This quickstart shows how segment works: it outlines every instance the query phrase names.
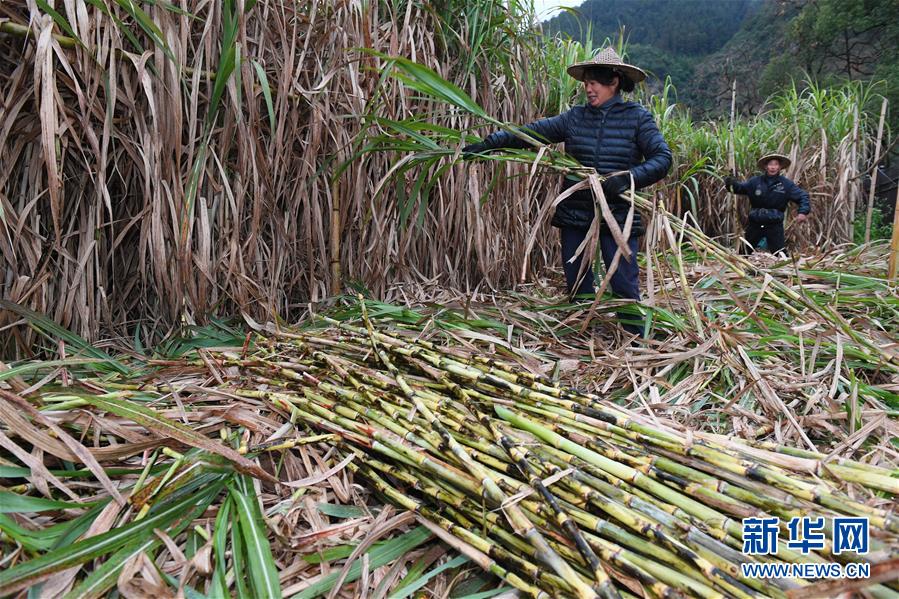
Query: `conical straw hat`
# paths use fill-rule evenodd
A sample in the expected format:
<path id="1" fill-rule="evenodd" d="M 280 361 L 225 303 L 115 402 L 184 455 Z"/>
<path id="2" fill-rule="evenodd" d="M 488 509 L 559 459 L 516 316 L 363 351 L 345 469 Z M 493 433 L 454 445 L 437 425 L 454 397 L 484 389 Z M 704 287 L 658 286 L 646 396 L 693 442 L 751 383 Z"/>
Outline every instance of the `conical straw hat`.
<path id="1" fill-rule="evenodd" d="M 780 163 L 781 169 L 785 169 L 789 167 L 792 161 L 785 155 L 778 153 L 768 153 L 758 159 L 757 165 L 761 170 L 765 170 L 767 163 L 773 159 L 777 159 Z"/>
<path id="2" fill-rule="evenodd" d="M 590 60 L 573 64 L 567 67 L 568 74 L 574 78 L 580 81 L 584 80 L 585 73 L 588 69 L 596 67 L 606 67 L 625 75 L 635 83 L 642 81 L 646 78 L 646 74 L 642 69 L 624 62 L 613 47 L 606 47 L 597 52 L 595 56 Z"/>

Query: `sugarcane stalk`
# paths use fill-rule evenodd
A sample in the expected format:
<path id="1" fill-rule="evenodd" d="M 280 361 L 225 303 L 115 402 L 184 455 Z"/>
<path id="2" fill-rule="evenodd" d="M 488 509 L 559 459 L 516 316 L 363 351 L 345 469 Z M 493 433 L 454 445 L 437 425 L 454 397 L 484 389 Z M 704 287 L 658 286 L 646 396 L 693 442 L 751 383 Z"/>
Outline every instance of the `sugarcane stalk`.
<path id="1" fill-rule="evenodd" d="M 584 531 L 583 536 L 602 559 L 623 568 L 630 574 L 639 578 L 642 583 L 661 596 L 670 596 L 671 590 L 668 586 L 682 590 L 690 590 L 700 597 L 711 599 L 723 599 L 724 595 L 699 581 L 682 574 L 668 566 L 644 559 L 641 555 L 611 541 Z M 528 508 L 528 517 L 543 527 L 549 526 L 550 521 Z M 569 548 L 551 541 L 559 552 L 571 559 L 579 556 Z M 483 516 L 492 521 L 496 519 L 495 514 L 487 514 Z M 530 502 L 530 506 L 535 506 L 535 502 Z"/>
<path id="2" fill-rule="evenodd" d="M 495 442 L 505 449 L 509 457 L 514 462 L 521 474 L 529 480 L 529 484 L 539 492 L 543 499 L 551 508 L 558 525 L 568 534 L 591 569 L 596 584 L 595 589 L 600 596 L 613 596 L 612 583 L 596 555 L 580 534 L 576 525 L 562 508 L 527 461 L 527 452 L 497 430 L 483 412 L 474 408 L 464 389 L 450 380 L 448 376 L 442 376 L 441 381 L 461 403 L 469 409 L 469 413 L 476 416 L 483 427 L 491 433 Z"/>
<path id="3" fill-rule="evenodd" d="M 508 557 L 499 547 L 476 535 L 471 531 L 456 525 L 433 510 L 424 506 L 419 502 L 403 494 L 390 486 L 370 468 L 366 468 L 363 472 L 365 477 L 372 483 L 375 488 L 396 504 L 422 515 L 425 520 L 438 526 L 451 536 L 458 538 L 484 555 L 495 559 L 488 560 L 478 557 L 476 561 L 482 569 L 496 575 L 514 587 L 538 599 L 543 599 L 550 596 L 544 592 L 523 580 L 514 573 L 502 567 L 497 563 L 496 558 Z M 361 471 L 353 463 L 348 466 L 355 472 Z M 531 566 L 532 573 L 536 576 L 538 572 L 536 566 Z M 445 535 L 438 535 L 445 540 L 450 540 Z M 459 544 L 452 544 L 455 548 L 460 549 Z M 437 532 L 431 527 L 432 532 Z"/>
<path id="4" fill-rule="evenodd" d="M 701 456 L 704 461 L 738 475 L 757 480 L 786 491 L 793 495 L 829 508 L 840 509 L 845 506 L 858 515 L 865 515 L 877 521 L 879 526 L 895 532 L 899 532 L 899 521 L 862 503 L 834 495 L 829 489 L 821 485 L 801 482 L 772 466 L 749 461 L 730 454 L 720 448 L 710 446 L 705 442 L 699 441 L 687 447 L 675 437 L 662 431 L 655 430 L 635 422 L 627 422 L 627 429 L 609 423 L 606 414 L 600 413 L 601 419 L 595 420 L 591 423 L 599 429 L 611 430 L 623 437 L 639 442 L 647 442 L 677 454 L 688 456 L 693 455 Z M 899 479 L 869 477 L 856 477 L 857 478 L 875 482 L 880 486 L 885 486 L 890 493 L 899 493 Z M 580 407 L 579 412 L 589 413 L 593 410 Z M 631 436 L 628 431 L 637 433 Z"/>
<path id="5" fill-rule="evenodd" d="M 479 479 L 488 497 L 499 506 L 504 506 L 503 513 L 507 516 L 516 533 L 529 539 L 538 551 L 538 557 L 571 585 L 578 596 L 586 599 L 600 596 L 606 599 L 613 599 L 620 596 L 611 586 L 602 589 L 603 595 L 599 594 L 582 580 L 578 574 L 550 548 L 543 536 L 514 504 L 508 506 L 504 505 L 508 498 L 502 492 L 488 473 L 475 462 L 455 440 L 437 418 L 419 398 L 387 355 L 376 342 L 374 332 L 365 310 L 365 305 L 360 296 L 363 317 L 370 336 L 372 347 L 384 364 L 394 377 L 406 396 L 415 404 L 416 408 L 438 432 L 451 451 L 467 468 L 475 478 Z"/>
<path id="6" fill-rule="evenodd" d="M 723 577 L 729 585 L 735 583 L 732 577 L 740 575 L 737 566 L 713 552 L 710 557 L 711 561 L 699 555 L 695 551 L 671 536 L 660 522 L 644 516 L 572 478 L 564 480 L 561 484 L 571 489 L 575 495 L 584 499 L 597 508 L 603 511 L 635 532 L 645 534 L 653 541 L 660 543 L 663 547 L 672 551 L 674 556 L 682 561 L 694 563 L 704 577 L 712 580 Z M 544 462 L 540 464 L 546 468 L 547 473 L 558 471 L 558 466 Z M 680 534 L 685 533 L 683 529 L 679 528 L 675 531 Z"/>

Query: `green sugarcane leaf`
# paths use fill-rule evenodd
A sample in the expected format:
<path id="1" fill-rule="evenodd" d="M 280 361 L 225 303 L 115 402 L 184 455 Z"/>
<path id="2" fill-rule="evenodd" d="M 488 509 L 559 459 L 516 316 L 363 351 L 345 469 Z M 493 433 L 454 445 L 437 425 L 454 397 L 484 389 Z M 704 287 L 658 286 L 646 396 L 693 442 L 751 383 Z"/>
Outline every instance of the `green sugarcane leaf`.
<path id="1" fill-rule="evenodd" d="M 161 48 L 169 59 L 176 63 L 175 58 L 173 53 L 164 39 L 164 35 L 156 23 L 138 6 L 131 0 L 116 0 L 117 4 L 127 12 L 154 43 L 157 47 Z"/>
<path id="2" fill-rule="evenodd" d="M 52 526 L 46 529 L 38 530 L 24 529 L 8 516 L 0 513 L 0 530 L 11 538 L 18 542 L 31 551 L 46 551 L 52 548 L 56 541 L 77 523 L 77 519 Z"/>
<path id="3" fill-rule="evenodd" d="M 155 528 L 166 529 L 180 517 L 184 516 L 197 501 L 196 497 L 190 497 L 174 502 L 141 520 L 130 523 L 102 534 L 75 542 L 68 546 L 58 548 L 0 573 L 0 595 L 10 594 L 20 589 L 36 584 L 56 572 L 75 566 L 117 550 L 137 538 L 144 536 Z"/>
<path id="4" fill-rule="evenodd" d="M 79 509 L 94 507 L 98 502 L 77 503 L 54 500 L 38 497 L 25 496 L 6 491 L 0 491 L 0 514 L 5 513 L 24 513 L 68 509 Z"/>
<path id="5" fill-rule="evenodd" d="M 104 596 L 116 582 L 122 569 L 128 561 L 141 553 L 151 554 L 163 542 L 157 535 L 148 531 L 141 535 L 137 535 L 123 547 L 110 556 L 81 583 L 66 595 L 65 599 L 97 599 Z M 225 485 L 225 481 L 220 476 L 217 481 L 208 484 L 191 486 L 195 492 L 186 494 L 174 504 L 180 511 L 173 520 L 153 528 L 163 530 L 171 538 L 175 538 L 203 514 Z"/>
<path id="6" fill-rule="evenodd" d="M 101 503 L 73 521 L 71 526 L 65 529 L 50 548 L 53 550 L 69 546 L 82 536 L 86 532 L 112 499 L 107 497 L 107 500 Z M 44 530 L 50 530 L 54 527 L 52 527 Z"/>
<path id="7" fill-rule="evenodd" d="M 76 35 L 66 18 L 55 10 L 44 0 L 36 0 L 37 6 L 44 12 L 50 15 L 55 23 L 70 37 L 74 39 L 83 49 L 85 46 L 81 39 Z"/>
<path id="8" fill-rule="evenodd" d="M 399 134 L 408 136 L 417 143 L 416 147 L 422 150 L 440 151 L 445 149 L 430 137 L 419 132 L 421 129 L 418 127 L 410 126 L 404 121 L 392 121 L 387 125 Z"/>
<path id="9" fill-rule="evenodd" d="M 396 130 L 403 130 L 417 132 L 430 132 L 435 133 L 442 137 L 451 139 L 457 143 L 463 139 L 463 133 L 458 130 L 416 118 L 412 119 L 406 119 L 398 121 L 376 116 L 371 116 L 371 122 L 378 124 L 386 128 L 392 128 Z M 370 140 L 376 140 L 387 141 L 394 138 L 387 136 L 369 137 Z M 432 137 L 425 137 L 427 143 L 431 143 Z M 478 139 L 472 135 L 471 141 L 474 142 Z"/>
<path id="10" fill-rule="evenodd" d="M 228 81 L 237 67 L 238 51 L 236 40 L 239 21 L 234 12 L 233 2 L 227 0 L 223 5 L 223 25 L 222 32 L 221 53 L 208 109 L 206 126 L 208 131 L 215 122 L 220 106 L 220 101 Z"/>
<path id="11" fill-rule="evenodd" d="M 366 512 L 360 507 L 353 505 L 338 505 L 326 503 L 318 503 L 316 507 L 318 511 L 328 516 L 339 518 L 351 518 L 362 517 L 366 515 Z"/>
<path id="12" fill-rule="evenodd" d="M 389 595 L 389 599 L 404 599 L 419 589 L 423 587 L 433 578 L 448 569 L 456 568 L 469 561 L 468 557 L 460 555 L 433 569 L 424 575 L 416 579 L 409 580 L 405 580 L 403 586 L 395 592 Z"/>
<path id="13" fill-rule="evenodd" d="M 243 535 L 241 529 L 240 523 L 239 518 L 231 522 L 230 533 L 232 551 L 231 552 L 233 567 L 235 590 L 236 597 L 239 599 L 250 598 L 249 590 L 247 581 L 246 558 L 244 547 Z M 229 496 L 236 509 L 236 501 L 232 493 Z"/>
<path id="14" fill-rule="evenodd" d="M 502 587 L 490 590 L 479 593 L 471 594 L 463 596 L 458 597 L 454 597 L 454 599 L 489 599 L 498 595 L 514 590 L 512 587 Z"/>
<path id="15" fill-rule="evenodd" d="M 31 468 L 11 466 L 0 466 L 0 478 L 27 478 L 32 476 Z M 48 471 L 59 478 L 90 478 L 95 475 L 88 469 L 71 470 L 62 470 L 54 469 Z M 110 476 L 122 476 L 141 473 L 142 468 L 107 468 L 103 470 Z M 159 471 L 162 467 L 156 467 L 150 471 L 154 473 Z"/>
<path id="16" fill-rule="evenodd" d="M 369 556 L 369 568 L 374 569 L 390 563 L 430 539 L 432 535 L 424 526 L 420 526 L 389 541 L 367 552 Z M 291 598 L 292 599 L 311 599 L 328 592 L 332 587 L 341 573 L 333 572 Z M 344 583 L 353 582 L 361 576 L 362 567 L 361 560 L 356 560 L 350 567 Z"/>
<path id="17" fill-rule="evenodd" d="M 0 381 L 32 372 L 61 367 L 68 367 L 82 365 L 95 365 L 102 364 L 105 360 L 94 358 L 69 358 L 62 360 L 36 361 L 22 364 L 11 368 L 0 373 Z"/>
<path id="18" fill-rule="evenodd" d="M 185 599 L 210 599 L 210 597 L 196 590 L 187 584 L 182 587 L 181 582 L 173 576 L 161 570 L 160 574 L 165 581 L 175 590 L 182 589 Z M 212 598 L 219 597 L 224 595 L 212 595 Z"/>
<path id="19" fill-rule="evenodd" d="M 216 568 L 212 580 L 212 588 L 211 592 L 213 597 L 223 597 L 229 595 L 226 579 L 227 565 L 226 555 L 227 551 L 228 533 L 230 522 L 230 514 L 232 507 L 232 502 L 230 498 L 226 498 L 220 508 L 216 518 L 213 539 L 213 549 Z"/>
<path id="20" fill-rule="evenodd" d="M 254 60 L 252 63 L 254 67 L 262 89 L 269 116 L 270 130 L 273 136 L 276 129 L 275 120 L 275 115 L 271 91 L 267 76 L 261 64 Z"/>
<path id="21" fill-rule="evenodd" d="M 430 68 L 407 59 L 396 58 L 394 64 L 403 72 L 395 77 L 415 90 L 443 100 L 453 105 L 463 109 L 484 119 L 492 120 L 482 108 L 461 88 L 443 78 Z"/>
<path id="22" fill-rule="evenodd" d="M 146 350 L 141 340 L 141 323 L 137 323 L 134 334 L 133 343 L 134 350 L 138 353 L 142 355 L 147 355 Z"/>
<path id="23" fill-rule="evenodd" d="M 103 351 L 95 347 L 83 338 L 61 326 L 51 319 L 16 303 L 5 299 L 0 299 L 0 308 L 7 310 L 26 320 L 32 328 L 53 341 L 62 340 L 71 348 L 75 348 L 82 356 L 95 359 L 96 369 L 101 370 L 100 366 L 106 366 L 105 370 L 111 370 L 124 374 L 131 374 L 132 370 Z M 92 362 L 83 361 L 79 363 L 87 364 Z M 66 361 L 60 361 L 64 366 Z M 79 362 L 71 362 L 75 364 Z"/>
<path id="24" fill-rule="evenodd" d="M 448 81 L 431 69 L 421 64 L 405 58 L 392 56 L 367 48 L 360 50 L 384 59 L 394 66 L 399 72 L 393 72 L 392 76 L 411 88 L 447 102 L 490 121 L 494 122 L 479 105 L 463 90 L 454 84 Z"/>
<path id="25" fill-rule="evenodd" d="M 323 550 L 316 553 L 302 556 L 302 559 L 308 563 L 315 565 L 345 558 L 352 554 L 357 545 L 342 545 Z"/>
<path id="26" fill-rule="evenodd" d="M 192 225 L 194 213 L 194 207 L 198 190 L 203 173 L 208 149 L 209 137 L 208 133 L 209 127 L 207 124 L 202 140 L 197 149 L 197 154 L 191 169 L 185 200 L 185 207 L 179 227 L 180 231 L 180 242 L 182 246 L 187 245 L 188 235 Z"/>
<path id="27" fill-rule="evenodd" d="M 144 50 L 143 46 L 132 31 L 130 27 L 126 26 L 116 15 L 110 12 L 109 8 L 103 0 L 86 0 L 87 3 L 95 7 L 103 14 L 112 19 L 116 26 L 117 31 L 128 39 L 132 46 L 139 54 L 143 54 Z"/>
<path id="28" fill-rule="evenodd" d="M 183 424 L 167 419 L 152 409 L 127 400 L 122 400 L 110 395 L 101 396 L 85 395 L 83 399 L 96 407 L 118 416 L 132 421 L 164 437 L 172 438 L 195 448 L 201 449 L 222 457 L 231 462 L 240 470 L 259 478 L 274 481 L 274 478 L 257 464 L 241 455 L 229 447 L 213 441 Z"/>
<path id="29" fill-rule="evenodd" d="M 494 586 L 497 582 L 497 578 L 493 575 L 480 571 L 474 571 L 472 575 L 453 587 L 449 597 L 452 599 L 458 599 L 483 592 L 480 590 L 489 585 Z"/>
<path id="30" fill-rule="evenodd" d="M 147 3 L 151 5 L 157 5 L 162 7 L 166 10 L 175 14 L 188 17 L 193 20 L 199 20 L 199 17 L 195 14 L 185 10 L 169 2 L 154 0 L 147 0 Z"/>
<path id="31" fill-rule="evenodd" d="M 282 597 L 278 573 L 278 569 L 274 561 L 264 525 L 264 519 L 254 492 L 252 494 L 252 481 L 246 477 L 240 477 L 236 484 L 229 485 L 230 495 L 233 499 L 240 522 L 240 528 L 246 551 L 251 585 L 256 597 L 278 598 Z"/>

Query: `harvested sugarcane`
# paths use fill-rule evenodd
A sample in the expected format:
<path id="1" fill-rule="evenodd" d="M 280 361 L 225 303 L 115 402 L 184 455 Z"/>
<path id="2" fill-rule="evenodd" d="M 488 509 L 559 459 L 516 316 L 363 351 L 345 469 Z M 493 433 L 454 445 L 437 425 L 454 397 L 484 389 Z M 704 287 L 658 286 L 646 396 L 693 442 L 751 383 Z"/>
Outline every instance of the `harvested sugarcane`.
<path id="1" fill-rule="evenodd" d="M 377 319 L 361 301 L 360 320 L 319 317 L 313 329 L 272 329 L 233 350 L 204 350 L 200 358 L 150 360 L 105 374 L 80 372 L 76 388 L 46 384 L 27 398 L 0 389 L 0 406 L 17 424 L 6 447 L 27 442 L 70 461 L 79 453 L 40 430 L 42 426 L 66 427 L 72 439 L 83 438 L 91 419 L 118 421 L 112 429 L 128 443 L 91 449 L 100 460 L 126 459 L 131 467 L 110 471 L 108 480 L 128 503 L 120 508 L 88 468 L 86 486 L 59 469 L 44 474 L 51 486 L 11 485 L 7 490 L 31 501 L 68 492 L 68 510 L 86 498 L 93 510 L 61 524 L 88 522 L 104 510 L 118 510 L 110 532 L 63 547 L 37 543 L 23 526 L 41 529 L 42 519 L 5 520 L 0 516 L 1 543 L 21 548 L 0 576 L 0 593 L 54 582 L 58 563 L 80 569 L 99 558 L 100 568 L 71 582 L 73 592 L 107 592 L 143 553 L 162 560 L 170 546 L 159 537 L 133 545 L 148 525 L 165 531 L 168 538 L 195 539 L 187 544 L 211 543 L 215 566 L 207 578 L 194 574 L 191 580 L 205 594 L 264 593 L 277 586 L 284 552 L 252 540 L 266 535 L 252 509 L 250 476 L 261 468 L 259 487 L 281 499 L 264 501 L 266 522 L 302 496 L 303 486 L 326 480 L 343 467 L 386 503 L 415 513 L 422 526 L 397 539 L 420 544 L 433 536 L 525 596 L 772 597 L 780 598 L 809 584 L 804 578 L 747 578 L 742 565 L 871 566 L 888 563 L 899 553 L 899 522 L 892 510 L 899 487 L 894 470 L 786 445 L 690 431 L 623 408 L 601 391 L 588 393 L 557 383 L 552 377 L 439 334 L 422 339 L 421 324 Z M 335 467 L 294 481 L 278 470 L 283 458 L 318 447 L 326 448 Z M 870 531 L 868 554 L 834 550 L 835 518 L 865 517 Z M 741 520 L 776 517 L 777 551 L 756 555 L 743 554 L 751 540 Z M 823 517 L 822 540 L 806 550 L 786 542 L 793 521 Z M 899 597 L 895 579 L 869 583 L 865 591 L 872 597 Z M 202 407 L 213 396 L 227 397 L 231 407 L 204 421 Z M 246 409 L 278 433 L 264 437 L 252 434 Z M 312 580 L 285 587 L 301 598 L 321 587 Z M 15 451 L 12 464 L 27 473 L 41 464 Z M 26 418 L 9 409 L 25 402 L 41 412 Z M 237 437 L 219 416 L 249 426 Z M 203 433 L 172 420 L 209 422 Z M 226 573 L 248 568 L 257 575 L 238 579 Z M 212 513 L 221 530 L 206 530 Z M 864 358 L 889 366 L 872 353 L 859 353 Z M 198 510 L 182 511 L 194 499 Z"/>
<path id="2" fill-rule="evenodd" d="M 657 595 L 676 591 L 698 597 L 781 597 L 796 581 L 742 579 L 739 560 L 745 539 L 739 519 L 769 515 L 781 517 L 783 533 L 790 518 L 809 516 L 865 516 L 877 532 L 873 554 L 881 558 L 897 554 L 899 522 L 892 513 L 845 495 L 838 486 L 846 483 L 895 496 L 899 483 L 889 470 L 848 462 L 818 471 L 822 480 L 789 469 L 789 452 L 699 438 L 689 441 L 673 431 L 657 430 L 598 397 L 555 386 L 548 378 L 521 373 L 514 365 L 480 357 L 464 360 L 452 349 L 367 326 L 358 327 L 328 319 L 338 332 L 333 339 L 287 332 L 269 341 L 279 359 L 294 353 L 301 376 L 280 380 L 262 375 L 256 380 L 270 388 L 265 391 L 235 391 L 289 406 L 312 427 L 340 435 L 355 448 L 357 471 L 393 502 L 412 510 L 502 564 L 490 568 L 508 573 L 510 583 L 529 595 L 577 594 L 577 584 L 599 584 L 590 556 L 595 556 L 622 591 L 629 576 Z M 528 545 L 502 515 L 514 510 L 525 517 L 548 538 L 552 554 Z M 785 547 L 764 560 L 823 563 L 833 558 L 849 564 L 846 554 L 830 557 L 830 542 L 807 554 Z M 579 580 L 535 574 L 535 567 L 548 567 L 560 556 L 569 561 Z M 872 597 L 899 597 L 891 586 L 871 585 Z M 483 537 L 470 536 L 480 526 Z"/>

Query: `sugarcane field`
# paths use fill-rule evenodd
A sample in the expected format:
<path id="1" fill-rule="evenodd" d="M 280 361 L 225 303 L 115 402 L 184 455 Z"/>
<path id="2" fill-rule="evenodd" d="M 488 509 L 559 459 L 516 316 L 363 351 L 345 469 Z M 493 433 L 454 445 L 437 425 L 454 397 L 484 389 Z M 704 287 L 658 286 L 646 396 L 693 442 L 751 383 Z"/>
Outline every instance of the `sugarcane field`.
<path id="1" fill-rule="evenodd" d="M 899 599 L 899 53 L 899 3 L 888 0 L 0 0 L 0 597 L 163 599 L 452 599 L 575 598 Z"/>

